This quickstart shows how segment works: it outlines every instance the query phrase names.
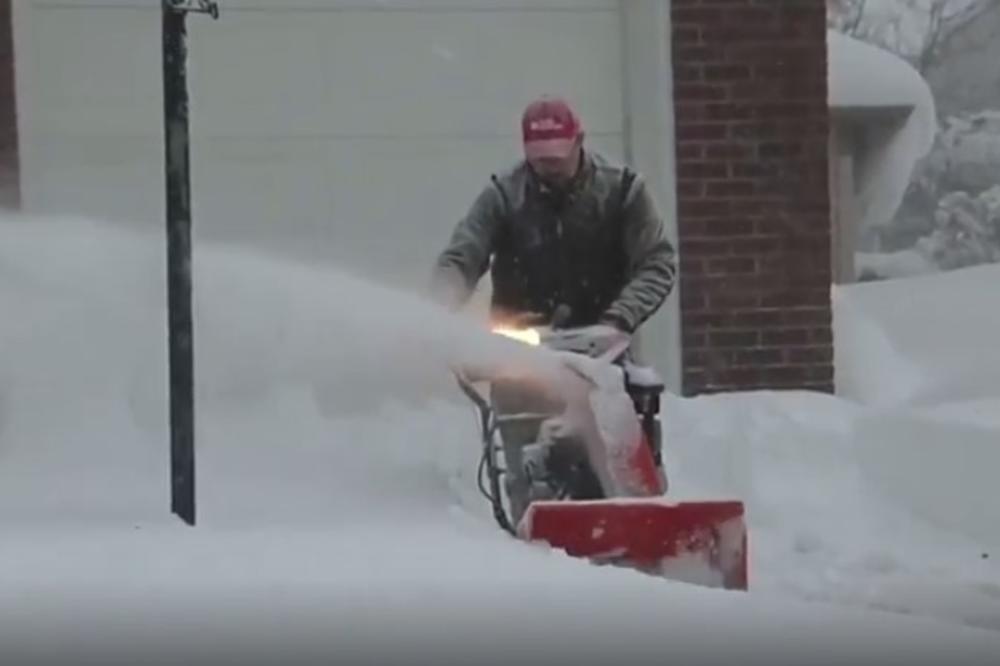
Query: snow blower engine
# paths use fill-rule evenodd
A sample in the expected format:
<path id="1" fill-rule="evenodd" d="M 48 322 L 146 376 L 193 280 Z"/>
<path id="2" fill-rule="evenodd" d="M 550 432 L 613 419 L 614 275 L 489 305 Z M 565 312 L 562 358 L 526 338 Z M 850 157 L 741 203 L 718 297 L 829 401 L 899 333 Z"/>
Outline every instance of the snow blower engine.
<path id="1" fill-rule="evenodd" d="M 498 525 L 519 539 L 540 542 L 596 563 L 624 566 L 671 579 L 708 586 L 744 590 L 748 588 L 747 543 L 743 504 L 739 501 L 672 502 L 668 497 L 659 412 L 664 384 L 653 369 L 630 361 L 630 335 L 604 326 L 576 328 L 494 328 L 495 332 L 554 352 L 562 371 L 557 379 L 545 381 L 526 373 L 472 379 L 468 374 L 457 373 L 459 386 L 477 407 L 482 438 L 482 452 L 478 473 L 479 489 L 490 503 Z"/>

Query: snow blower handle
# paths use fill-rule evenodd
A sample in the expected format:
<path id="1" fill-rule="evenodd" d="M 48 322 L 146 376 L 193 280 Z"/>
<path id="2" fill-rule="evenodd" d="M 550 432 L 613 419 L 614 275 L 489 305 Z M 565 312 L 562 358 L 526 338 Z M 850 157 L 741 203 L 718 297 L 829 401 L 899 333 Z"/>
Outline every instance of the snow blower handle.
<path id="1" fill-rule="evenodd" d="M 625 354 L 631 343 L 631 335 L 607 324 L 595 324 L 587 326 L 557 329 L 553 328 L 541 335 L 541 345 L 555 351 L 577 353 L 598 360 L 614 363 Z"/>

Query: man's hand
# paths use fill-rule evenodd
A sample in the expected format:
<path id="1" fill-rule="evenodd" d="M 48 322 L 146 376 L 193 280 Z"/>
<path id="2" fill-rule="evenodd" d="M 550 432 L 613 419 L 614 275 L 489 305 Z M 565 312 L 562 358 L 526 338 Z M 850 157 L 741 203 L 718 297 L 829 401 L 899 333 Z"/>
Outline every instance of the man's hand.
<path id="1" fill-rule="evenodd" d="M 627 324 L 623 318 L 610 313 L 602 316 L 599 321 L 599 325 L 610 327 L 622 333 L 631 334 L 631 332 Z"/>
<path id="2" fill-rule="evenodd" d="M 631 337 L 628 333 L 608 324 L 594 324 L 592 325 L 553 332 L 547 346 L 560 351 L 567 351 L 579 353 L 595 358 L 604 357 L 616 357 L 627 349 L 631 341 Z"/>

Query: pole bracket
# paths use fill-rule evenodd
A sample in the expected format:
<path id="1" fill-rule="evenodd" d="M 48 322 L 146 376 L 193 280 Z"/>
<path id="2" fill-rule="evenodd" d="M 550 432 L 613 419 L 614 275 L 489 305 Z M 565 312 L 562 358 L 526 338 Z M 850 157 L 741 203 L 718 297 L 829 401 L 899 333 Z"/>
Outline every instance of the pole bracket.
<path id="1" fill-rule="evenodd" d="M 204 13 L 209 15 L 214 19 L 219 19 L 219 10 L 218 3 L 214 0 L 164 0 L 165 7 L 177 13 Z"/>

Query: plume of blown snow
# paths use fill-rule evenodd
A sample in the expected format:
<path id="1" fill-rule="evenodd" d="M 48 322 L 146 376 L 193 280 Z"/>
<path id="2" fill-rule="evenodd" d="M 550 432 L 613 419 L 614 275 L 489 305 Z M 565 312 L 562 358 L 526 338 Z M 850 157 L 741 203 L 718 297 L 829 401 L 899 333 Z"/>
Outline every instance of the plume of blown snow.
<path id="1" fill-rule="evenodd" d="M 518 362 L 545 369 L 545 354 L 488 332 L 484 323 L 446 311 L 419 295 L 379 286 L 333 269 L 287 263 L 251 251 L 201 244 L 193 252 L 195 350 L 198 398 L 205 400 L 245 399 L 281 386 L 308 387 L 327 409 L 350 412 L 393 399 L 422 403 L 450 387 L 450 371 L 472 363 L 487 373 Z M 99 391 L 118 381 L 134 390 L 136 416 L 144 419 L 161 410 L 165 397 L 166 341 L 167 325 L 164 239 L 160 236 L 105 226 L 93 220 L 70 218 L 29 219 L 5 217 L 0 224 L 0 274 L 6 323 L 0 331 L 7 382 L 41 385 L 52 378 L 65 393 Z M 59 378 L 35 374 L 30 359 L 40 358 L 33 350 L 58 359 Z"/>
<path id="2" fill-rule="evenodd" d="M 474 473 L 478 439 L 467 401 L 457 390 L 453 372 L 470 369 L 482 375 L 529 373 L 542 383 L 567 379 L 554 355 L 490 333 L 485 322 L 445 310 L 421 295 L 378 286 L 335 269 L 292 264 L 248 251 L 198 242 L 193 255 L 195 388 L 201 512 L 210 519 L 241 520 L 344 512 L 351 497 L 372 496 L 372 485 L 385 486 L 378 499 L 389 512 L 451 496 L 449 476 Z M 167 327 L 165 239 L 161 234 L 125 230 L 90 219 L 4 215 L 0 222 L 0 454 L 0 511 L 7 519 L 32 521 L 41 516 L 102 521 L 162 516 L 167 479 L 168 426 Z"/>

